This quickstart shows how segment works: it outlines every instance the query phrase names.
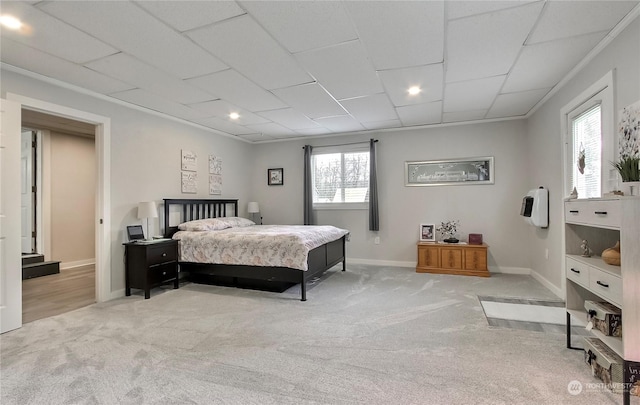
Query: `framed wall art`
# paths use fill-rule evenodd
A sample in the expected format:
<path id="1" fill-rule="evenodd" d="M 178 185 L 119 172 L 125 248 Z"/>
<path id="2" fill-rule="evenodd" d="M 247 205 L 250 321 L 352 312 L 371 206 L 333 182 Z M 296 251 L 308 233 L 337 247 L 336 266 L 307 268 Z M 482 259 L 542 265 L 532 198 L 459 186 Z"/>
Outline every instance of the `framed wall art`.
<path id="1" fill-rule="evenodd" d="M 274 168 L 272 169 L 268 169 L 268 185 L 283 185 L 283 168 Z"/>
<path id="2" fill-rule="evenodd" d="M 405 186 L 432 186 L 494 184 L 494 157 L 474 157 L 472 158 L 462 158 L 428 161 L 409 161 L 405 162 Z"/>

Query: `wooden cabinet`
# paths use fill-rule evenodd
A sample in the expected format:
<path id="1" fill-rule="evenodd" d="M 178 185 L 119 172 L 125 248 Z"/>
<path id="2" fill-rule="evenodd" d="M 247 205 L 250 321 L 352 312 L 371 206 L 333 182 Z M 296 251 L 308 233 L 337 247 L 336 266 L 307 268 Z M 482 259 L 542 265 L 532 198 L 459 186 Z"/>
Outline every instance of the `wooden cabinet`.
<path id="1" fill-rule="evenodd" d="M 418 263 L 416 268 L 416 272 L 421 273 L 432 273 L 445 274 L 468 275 L 490 277 L 487 264 L 487 253 L 488 245 L 449 244 L 443 243 L 421 242 L 417 244 L 418 252 Z"/>
<path id="2" fill-rule="evenodd" d="M 150 289 L 165 282 L 173 281 L 175 289 L 179 288 L 178 267 L 178 242 L 175 240 L 168 240 L 146 244 L 142 243 L 125 243 L 125 263 L 126 281 L 125 292 L 126 296 L 131 296 L 131 288 L 139 288 L 144 290 L 145 295 L 145 299 L 150 298 Z"/>

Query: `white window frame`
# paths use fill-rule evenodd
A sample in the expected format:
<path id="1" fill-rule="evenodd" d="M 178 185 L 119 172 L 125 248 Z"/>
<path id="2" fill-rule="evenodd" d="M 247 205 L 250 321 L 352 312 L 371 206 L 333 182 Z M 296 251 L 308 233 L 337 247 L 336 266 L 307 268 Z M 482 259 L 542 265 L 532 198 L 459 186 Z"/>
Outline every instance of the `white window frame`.
<path id="1" fill-rule="evenodd" d="M 351 202 L 329 203 L 319 203 L 313 202 L 313 210 L 365 210 L 369 208 L 369 202 Z M 312 152 L 312 156 L 318 155 L 339 153 L 343 154 L 348 153 L 366 152 L 369 153 L 370 151 L 368 146 L 358 145 L 343 145 L 345 146 L 320 147 Z M 315 172 L 314 177 L 315 179 Z"/>
<path id="2" fill-rule="evenodd" d="M 561 109 L 561 121 L 563 153 L 563 171 L 564 197 L 568 196 L 572 190 L 572 180 L 571 176 L 573 168 L 573 144 L 571 123 L 573 118 L 597 104 L 601 105 L 601 117 L 602 135 L 601 196 L 610 191 L 615 187 L 617 173 L 610 163 L 616 160 L 615 152 L 616 136 L 614 118 L 615 107 L 614 102 L 614 71 L 611 71 L 593 84 Z"/>

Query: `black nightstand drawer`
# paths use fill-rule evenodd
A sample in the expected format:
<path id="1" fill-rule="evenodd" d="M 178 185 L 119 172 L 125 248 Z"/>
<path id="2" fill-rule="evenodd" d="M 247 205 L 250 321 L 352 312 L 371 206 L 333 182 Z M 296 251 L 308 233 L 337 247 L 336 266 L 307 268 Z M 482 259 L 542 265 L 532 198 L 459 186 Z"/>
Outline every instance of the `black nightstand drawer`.
<path id="1" fill-rule="evenodd" d="M 172 245 L 167 246 L 149 246 L 147 253 L 147 262 L 149 266 L 168 262 L 177 260 L 177 251 L 176 246 Z"/>
<path id="2" fill-rule="evenodd" d="M 177 276 L 177 266 L 175 262 L 171 262 L 163 265 L 159 265 L 150 267 L 148 271 L 148 283 L 151 285 L 163 283 L 163 282 L 175 279 Z"/>

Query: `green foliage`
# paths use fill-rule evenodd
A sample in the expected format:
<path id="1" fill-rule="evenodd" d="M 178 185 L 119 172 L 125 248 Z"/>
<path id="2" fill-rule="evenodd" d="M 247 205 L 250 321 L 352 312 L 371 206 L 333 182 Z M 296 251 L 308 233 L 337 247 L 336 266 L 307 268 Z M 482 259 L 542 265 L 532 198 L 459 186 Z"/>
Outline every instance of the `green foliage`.
<path id="1" fill-rule="evenodd" d="M 640 169 L 639 165 L 640 161 L 640 157 L 633 157 L 625 156 L 618 161 L 611 164 L 618 170 L 618 171 L 622 178 L 623 182 L 640 181 Z"/>

